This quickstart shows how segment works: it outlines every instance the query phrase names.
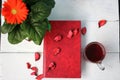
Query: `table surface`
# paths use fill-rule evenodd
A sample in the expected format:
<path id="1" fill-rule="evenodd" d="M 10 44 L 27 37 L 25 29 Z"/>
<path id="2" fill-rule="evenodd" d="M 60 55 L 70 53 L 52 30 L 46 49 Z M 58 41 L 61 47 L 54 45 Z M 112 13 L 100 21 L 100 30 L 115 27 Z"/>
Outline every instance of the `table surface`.
<path id="1" fill-rule="evenodd" d="M 105 47 L 107 52 L 107 54 L 104 60 L 103 59 L 103 63 L 106 68 L 104 71 L 102 71 L 98 68 L 96 64 L 88 62 L 81 55 L 82 61 L 82 78 L 78 79 L 64 79 L 66 78 L 60 79 L 63 80 L 109 80 L 120 80 L 120 75 L 119 77 L 120 72 L 119 47 L 119 21 L 118 4 L 118 0 L 90 0 L 92 1 L 86 0 L 63 0 L 54 0 L 56 1 L 56 5 L 51 14 L 49 17 L 49 20 L 81 20 L 82 24 L 82 27 L 86 27 L 87 29 L 87 33 L 84 35 L 82 35 L 82 48 L 81 50 L 83 51 L 85 46 L 90 42 L 95 41 L 101 42 Z M 0 80 L 34 80 L 35 77 L 30 75 L 30 73 L 31 71 L 26 68 L 26 62 L 30 62 L 31 64 L 39 67 L 39 73 L 42 73 L 43 59 L 43 54 L 41 53 L 41 58 L 39 61 L 35 62 L 34 59 L 34 52 L 40 51 L 39 52 L 43 52 L 43 43 L 39 46 L 36 45 L 32 42 L 23 41 L 23 42 L 17 45 L 11 45 L 7 40 L 7 35 L 1 34 L 1 38 L 0 55 Z M 102 19 L 106 19 L 107 20 L 107 24 L 104 25 L 104 27 L 98 28 L 98 21 Z M 58 78 L 59 79 L 42 79 L 44 80 L 61 80 Z M 3 22 L 3 16 L 2 18 L 2 24 Z M 2 0 L 3 3 L 4 0 Z"/>

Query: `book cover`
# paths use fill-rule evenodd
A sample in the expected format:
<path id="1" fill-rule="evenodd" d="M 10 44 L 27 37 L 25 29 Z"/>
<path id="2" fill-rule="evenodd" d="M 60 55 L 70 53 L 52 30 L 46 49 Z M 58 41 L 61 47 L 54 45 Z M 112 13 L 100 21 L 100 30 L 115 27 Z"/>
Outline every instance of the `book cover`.
<path id="1" fill-rule="evenodd" d="M 43 73 L 45 78 L 80 78 L 81 76 L 81 52 L 80 54 L 81 50 L 81 31 L 80 33 L 81 26 L 81 22 L 79 21 L 50 21 L 51 27 L 51 31 L 48 31 L 45 36 L 44 39 L 44 50 L 43 55 L 44 53 L 43 58 L 44 58 L 43 61 Z"/>

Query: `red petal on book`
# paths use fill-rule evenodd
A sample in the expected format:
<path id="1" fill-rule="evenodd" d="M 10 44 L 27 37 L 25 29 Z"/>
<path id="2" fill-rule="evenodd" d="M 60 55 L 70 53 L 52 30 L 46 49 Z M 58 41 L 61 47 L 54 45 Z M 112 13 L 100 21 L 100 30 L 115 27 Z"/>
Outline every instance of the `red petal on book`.
<path id="1" fill-rule="evenodd" d="M 58 35 L 56 36 L 55 36 L 54 40 L 57 41 L 63 40 L 62 39 L 62 35 Z"/>
<path id="2" fill-rule="evenodd" d="M 73 31 L 71 30 L 70 29 L 67 35 L 67 37 L 71 39 L 73 36 Z"/>
<path id="3" fill-rule="evenodd" d="M 78 34 L 79 33 L 79 29 L 74 29 L 73 32 L 74 36 Z"/>
<path id="4" fill-rule="evenodd" d="M 39 60 L 41 56 L 39 52 L 35 52 L 35 61 L 38 61 Z"/>
<path id="5" fill-rule="evenodd" d="M 48 72 L 50 70 L 54 70 L 56 67 L 56 63 L 55 62 L 51 62 L 48 67 Z"/>
<path id="6" fill-rule="evenodd" d="M 31 71 L 32 70 L 37 73 L 38 72 L 38 68 L 36 67 L 31 67 Z"/>
<path id="7" fill-rule="evenodd" d="M 36 79 L 39 80 L 40 80 L 44 77 L 43 74 L 41 74 L 37 76 Z"/>
<path id="8" fill-rule="evenodd" d="M 85 35 L 87 31 L 86 27 L 84 27 L 81 29 L 81 33 L 84 35 Z"/>
<path id="9" fill-rule="evenodd" d="M 106 24 L 107 20 L 100 20 L 98 23 L 99 28 Z"/>
<path id="10" fill-rule="evenodd" d="M 55 56 L 59 54 L 61 51 L 62 50 L 58 47 L 54 49 L 53 52 Z"/>
<path id="11" fill-rule="evenodd" d="M 28 69 L 32 68 L 31 67 L 31 65 L 28 61 L 26 64 Z"/>

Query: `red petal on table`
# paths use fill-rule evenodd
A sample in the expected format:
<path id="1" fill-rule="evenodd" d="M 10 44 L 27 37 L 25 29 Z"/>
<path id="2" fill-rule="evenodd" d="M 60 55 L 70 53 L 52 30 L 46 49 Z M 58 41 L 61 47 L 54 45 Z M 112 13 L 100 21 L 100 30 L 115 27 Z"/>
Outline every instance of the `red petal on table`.
<path id="1" fill-rule="evenodd" d="M 44 77 L 43 74 L 41 74 L 37 76 L 36 79 L 39 80 L 40 80 Z"/>
<path id="2" fill-rule="evenodd" d="M 39 52 L 35 52 L 35 61 L 38 61 L 39 60 L 41 56 Z"/>
<path id="3" fill-rule="evenodd" d="M 62 40 L 62 35 L 58 35 L 57 36 L 56 35 L 54 39 L 56 42 Z"/>
<path id="4" fill-rule="evenodd" d="M 71 39 L 73 36 L 73 31 L 71 30 L 70 29 L 67 35 L 67 37 Z"/>
<path id="5" fill-rule="evenodd" d="M 53 52 L 55 56 L 61 52 L 61 49 L 57 47 L 58 48 L 53 49 Z"/>
<path id="6" fill-rule="evenodd" d="M 106 24 L 107 20 L 100 20 L 98 23 L 99 28 Z"/>
<path id="7" fill-rule="evenodd" d="M 31 67 L 31 71 L 32 70 L 37 73 L 38 72 L 38 68 L 36 67 Z"/>
<path id="8" fill-rule="evenodd" d="M 37 73 L 36 72 L 32 72 L 31 75 L 33 75 L 37 76 Z"/>
<path id="9" fill-rule="evenodd" d="M 81 33 L 84 35 L 85 35 L 87 31 L 86 27 L 84 27 L 81 29 Z"/>
<path id="10" fill-rule="evenodd" d="M 31 68 L 31 64 L 29 62 L 25 63 L 27 64 L 27 68 L 30 69 Z"/>
<path id="11" fill-rule="evenodd" d="M 79 33 L 79 29 L 74 29 L 73 32 L 74 36 L 78 34 Z"/>

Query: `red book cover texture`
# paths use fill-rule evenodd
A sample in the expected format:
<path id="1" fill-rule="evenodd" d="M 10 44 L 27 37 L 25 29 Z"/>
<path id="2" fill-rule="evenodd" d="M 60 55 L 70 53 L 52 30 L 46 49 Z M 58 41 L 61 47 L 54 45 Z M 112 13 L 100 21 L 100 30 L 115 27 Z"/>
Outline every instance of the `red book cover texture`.
<path id="1" fill-rule="evenodd" d="M 45 78 L 80 78 L 81 76 L 81 53 L 80 55 L 81 49 L 81 35 L 80 31 L 81 27 L 81 22 L 79 21 L 69 21 L 65 20 L 67 21 L 50 21 L 51 27 L 51 31 L 48 31 L 45 36 L 44 41 L 44 50 L 43 54 L 44 52 L 43 59 L 44 57 L 43 62 L 43 73 Z"/>

